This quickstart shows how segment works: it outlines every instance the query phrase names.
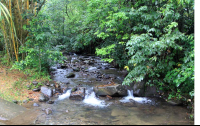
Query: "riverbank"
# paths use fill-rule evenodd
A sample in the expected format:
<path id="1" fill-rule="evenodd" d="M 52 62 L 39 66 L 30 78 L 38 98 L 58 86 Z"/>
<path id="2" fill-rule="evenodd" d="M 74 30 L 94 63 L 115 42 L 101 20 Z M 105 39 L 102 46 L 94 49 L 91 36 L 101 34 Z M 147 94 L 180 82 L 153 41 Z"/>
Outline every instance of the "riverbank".
<path id="1" fill-rule="evenodd" d="M 15 102 L 21 105 L 24 103 L 30 102 L 30 98 L 32 101 L 36 101 L 38 100 L 39 92 L 33 92 L 32 90 L 28 90 L 27 85 L 29 85 L 33 82 L 31 81 L 42 81 L 40 80 L 35 80 L 32 78 L 31 78 L 25 74 L 21 71 L 17 70 L 10 70 L 11 67 L 3 65 L 0 64 L 0 85 L 1 83 L 0 90 L 0 99 L 3 99 L 7 101 L 14 102 Z"/>

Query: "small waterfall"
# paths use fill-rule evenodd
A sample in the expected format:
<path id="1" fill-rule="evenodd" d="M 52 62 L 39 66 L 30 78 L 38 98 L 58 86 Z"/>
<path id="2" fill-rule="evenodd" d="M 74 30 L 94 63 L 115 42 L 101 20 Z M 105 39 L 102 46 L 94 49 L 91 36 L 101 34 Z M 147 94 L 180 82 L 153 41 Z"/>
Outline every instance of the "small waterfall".
<path id="1" fill-rule="evenodd" d="M 132 99 L 133 100 L 140 103 L 144 103 L 151 102 L 151 100 L 149 100 L 146 98 L 138 97 L 134 97 L 133 94 L 133 90 L 127 90 L 128 94 L 128 96 L 123 98 L 124 99 L 120 100 L 120 102 L 127 103 L 128 102 L 132 102 L 130 100 Z"/>
<path id="2" fill-rule="evenodd" d="M 62 100 L 68 98 L 69 98 L 69 97 L 71 93 L 71 90 L 73 89 L 68 89 L 70 90 L 66 90 L 68 91 L 64 94 L 59 96 L 58 100 Z"/>
<path id="3" fill-rule="evenodd" d="M 97 98 L 94 91 L 90 92 L 87 90 L 86 91 L 86 95 L 84 100 L 83 101 L 84 103 L 92 106 L 101 107 L 106 107 L 110 105 L 108 104 L 106 105 L 105 101 L 101 100 Z"/>
<path id="4" fill-rule="evenodd" d="M 110 105 L 111 104 L 107 104 L 107 106 L 104 100 L 101 100 L 96 97 L 94 90 L 93 92 L 93 88 L 86 90 L 85 95 L 85 99 L 84 97 L 83 103 L 87 104 L 88 105 L 99 107 L 105 107 Z M 63 100 L 70 97 L 71 91 L 73 89 L 69 89 L 65 94 L 59 96 L 58 99 L 59 100 Z"/>

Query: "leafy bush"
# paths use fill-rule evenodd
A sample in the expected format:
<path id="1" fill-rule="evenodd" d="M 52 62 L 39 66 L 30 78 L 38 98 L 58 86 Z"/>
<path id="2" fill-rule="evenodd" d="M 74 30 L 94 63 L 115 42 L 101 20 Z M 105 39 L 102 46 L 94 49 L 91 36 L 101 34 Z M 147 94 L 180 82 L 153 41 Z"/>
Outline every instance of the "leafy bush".
<path id="1" fill-rule="evenodd" d="M 20 53 L 26 53 L 27 55 L 25 58 L 25 59 L 15 63 L 12 68 L 14 69 L 23 70 L 26 68 L 33 69 L 36 71 L 34 72 L 39 72 L 39 76 L 45 74 L 43 73 L 48 73 L 48 68 L 54 64 L 63 61 L 62 53 L 60 52 L 59 48 L 53 47 L 52 44 L 53 44 L 51 41 L 52 36 L 51 31 L 48 26 L 48 25 L 44 23 L 45 19 L 49 17 L 39 14 L 38 17 L 32 19 L 32 21 L 30 21 L 30 26 L 24 26 L 24 30 L 25 29 L 29 31 L 29 35 L 25 44 L 25 45 L 20 48 Z"/>

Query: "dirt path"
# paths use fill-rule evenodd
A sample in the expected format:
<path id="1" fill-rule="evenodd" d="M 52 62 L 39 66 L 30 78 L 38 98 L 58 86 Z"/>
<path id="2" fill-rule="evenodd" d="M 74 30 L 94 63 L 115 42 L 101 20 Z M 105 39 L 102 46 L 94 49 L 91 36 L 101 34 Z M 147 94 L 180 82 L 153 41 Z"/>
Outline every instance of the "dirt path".
<path id="1" fill-rule="evenodd" d="M 39 110 L 37 110 L 33 107 L 33 103 L 38 101 L 38 99 L 40 92 L 34 92 L 31 90 L 26 89 L 26 84 L 30 84 L 31 80 L 27 80 L 27 76 L 20 71 L 16 70 L 8 70 L 11 68 L 4 66 L 0 65 L 0 125 L 28 125 L 32 124 L 34 120 L 35 120 L 39 113 Z M 14 100 L 20 101 L 18 105 L 12 102 Z M 23 104 L 21 103 L 25 100 L 29 103 Z M 28 99 L 32 99 L 34 101 L 28 101 Z"/>

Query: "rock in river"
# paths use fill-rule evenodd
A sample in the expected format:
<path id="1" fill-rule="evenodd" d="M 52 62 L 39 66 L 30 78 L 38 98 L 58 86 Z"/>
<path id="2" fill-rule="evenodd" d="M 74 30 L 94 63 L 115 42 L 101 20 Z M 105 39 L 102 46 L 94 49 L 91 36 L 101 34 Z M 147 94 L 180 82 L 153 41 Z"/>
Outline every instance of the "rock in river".
<path id="1" fill-rule="evenodd" d="M 108 96 L 106 95 L 113 96 L 127 96 L 127 89 L 125 88 L 126 87 L 120 84 L 109 84 L 107 85 L 102 85 L 94 87 L 94 91 L 96 95 L 101 96 Z"/>
<path id="2" fill-rule="evenodd" d="M 77 90 L 71 93 L 69 99 L 74 100 L 79 100 L 79 101 L 84 99 L 85 97 L 85 87 L 78 87 Z"/>
<path id="3" fill-rule="evenodd" d="M 41 93 L 44 93 L 42 94 L 49 96 L 47 97 L 52 97 L 53 95 L 53 89 L 51 87 L 43 86 L 41 88 Z"/>
<path id="4" fill-rule="evenodd" d="M 39 97 L 38 101 L 42 102 L 47 101 L 50 99 L 42 93 L 41 93 Z"/>
<path id="5" fill-rule="evenodd" d="M 70 73 L 66 75 L 67 78 L 71 78 L 75 77 L 75 74 L 74 73 Z"/>

